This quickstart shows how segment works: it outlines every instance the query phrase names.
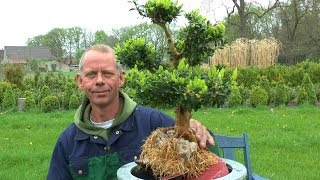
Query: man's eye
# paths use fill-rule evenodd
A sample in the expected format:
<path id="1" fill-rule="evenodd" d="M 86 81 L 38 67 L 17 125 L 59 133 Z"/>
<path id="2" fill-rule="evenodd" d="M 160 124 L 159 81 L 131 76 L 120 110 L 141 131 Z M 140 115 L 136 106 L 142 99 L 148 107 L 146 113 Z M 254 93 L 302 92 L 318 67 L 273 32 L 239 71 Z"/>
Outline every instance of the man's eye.
<path id="1" fill-rule="evenodd" d="M 89 77 L 94 77 L 95 75 L 95 73 L 91 72 L 92 73 L 87 73 L 86 76 Z"/>
<path id="2" fill-rule="evenodd" d="M 114 76 L 114 73 L 107 72 L 102 74 L 104 75 L 104 76 L 109 78 Z"/>

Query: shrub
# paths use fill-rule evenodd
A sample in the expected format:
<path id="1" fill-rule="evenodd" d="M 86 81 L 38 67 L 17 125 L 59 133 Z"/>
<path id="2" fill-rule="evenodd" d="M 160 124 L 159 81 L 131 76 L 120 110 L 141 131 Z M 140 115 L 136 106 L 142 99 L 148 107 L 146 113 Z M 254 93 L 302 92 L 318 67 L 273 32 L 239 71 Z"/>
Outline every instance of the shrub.
<path id="1" fill-rule="evenodd" d="M 52 93 L 49 87 L 50 86 L 45 85 L 41 88 L 39 100 L 41 102 L 43 98 L 47 97 L 52 95 Z"/>
<path id="2" fill-rule="evenodd" d="M 57 97 L 55 96 L 46 96 L 48 97 L 44 97 L 41 101 L 41 110 L 44 112 L 49 112 L 54 111 L 59 109 L 59 101 Z"/>
<path id="3" fill-rule="evenodd" d="M 25 109 L 29 109 L 35 107 L 36 102 L 35 101 L 35 96 L 33 92 L 31 91 L 25 91 L 24 96 L 26 98 L 25 103 Z"/>
<path id="4" fill-rule="evenodd" d="M 249 101 L 250 93 L 250 89 L 247 87 L 243 87 L 245 86 L 241 85 L 238 87 L 241 95 L 242 100 L 242 104 L 248 105 L 247 104 L 248 99 Z"/>
<path id="5" fill-rule="evenodd" d="M 275 88 L 274 101 L 272 102 L 276 105 L 287 104 L 289 99 L 288 90 L 289 89 L 287 85 L 286 85 L 282 82 L 279 83 L 278 82 Z"/>
<path id="6" fill-rule="evenodd" d="M 75 109 L 79 107 L 80 103 L 80 101 L 77 95 L 76 94 L 72 94 L 69 99 L 69 101 L 68 108 L 71 109 Z"/>
<path id="7" fill-rule="evenodd" d="M 290 102 L 296 99 L 297 99 L 298 95 L 297 88 L 293 87 L 289 87 L 288 90 L 288 101 Z"/>
<path id="8" fill-rule="evenodd" d="M 62 108 L 67 109 L 69 108 L 69 102 L 71 95 L 69 92 L 65 91 L 66 92 L 62 92 L 57 95 Z"/>
<path id="9" fill-rule="evenodd" d="M 242 98 L 239 88 L 236 87 L 232 87 L 232 89 L 230 95 L 228 97 L 228 105 L 229 107 L 240 106 L 242 103 Z"/>
<path id="10" fill-rule="evenodd" d="M 25 91 L 29 91 L 34 88 L 36 88 L 36 85 L 33 77 L 29 76 L 28 76 L 24 78 L 22 84 L 23 82 L 23 86 Z"/>
<path id="11" fill-rule="evenodd" d="M 7 88 L 11 88 L 12 85 L 10 83 L 6 82 L 0 82 L 0 104 L 1 106 L 4 96 L 5 92 Z"/>
<path id="12" fill-rule="evenodd" d="M 284 79 L 283 75 L 284 76 L 287 69 L 287 67 L 286 66 L 278 65 L 273 65 L 275 66 L 270 66 L 264 69 L 261 69 L 261 71 L 264 71 L 264 75 L 268 78 L 271 83 L 273 81 L 278 82 L 284 80 Z"/>
<path id="13" fill-rule="evenodd" d="M 9 82 L 13 84 L 17 85 L 18 88 L 23 89 L 22 84 L 23 78 L 24 76 L 23 69 L 22 65 L 18 64 L 6 64 L 4 68 L 5 81 Z"/>
<path id="14" fill-rule="evenodd" d="M 318 84 L 315 84 L 315 88 L 316 92 L 317 100 L 320 101 L 320 83 L 316 83 Z"/>
<path id="15" fill-rule="evenodd" d="M 262 105 L 267 105 L 268 101 L 268 95 L 267 91 L 260 86 L 253 86 L 251 90 L 250 96 L 249 100 L 250 98 L 250 103 L 253 107 L 264 106 Z"/>
<path id="16" fill-rule="evenodd" d="M 255 84 L 262 87 L 264 89 L 268 92 L 270 91 L 271 85 L 270 81 L 268 80 L 267 76 L 260 76 L 259 74 L 257 82 Z"/>
<path id="17" fill-rule="evenodd" d="M 304 87 L 300 86 L 298 88 L 297 102 L 298 104 L 302 104 L 306 102 L 308 98 L 308 95 Z"/>
<path id="18" fill-rule="evenodd" d="M 249 87 L 255 83 L 260 74 L 259 74 L 260 72 L 258 68 L 256 67 L 248 67 L 246 68 L 239 68 L 237 82 L 240 86 L 242 83 L 245 87 Z"/>
<path id="19" fill-rule="evenodd" d="M 307 60 L 297 64 L 296 67 L 301 68 L 304 70 L 304 73 L 308 73 L 312 82 L 315 83 L 320 83 L 320 64 L 318 63 Z"/>
<path id="20" fill-rule="evenodd" d="M 2 102 L 2 106 L 5 110 L 6 109 L 12 108 L 16 106 L 17 98 L 16 98 L 12 88 L 10 87 L 6 88 L 6 89 L 4 93 L 4 97 Z"/>
<path id="21" fill-rule="evenodd" d="M 300 67 L 299 69 L 297 66 L 294 66 L 288 69 L 288 77 L 286 77 L 287 81 L 289 86 L 293 86 L 296 87 L 300 85 L 302 81 L 303 78 L 302 78 L 304 74 L 304 69 Z"/>
<path id="22" fill-rule="evenodd" d="M 305 90 L 307 94 L 307 101 L 311 104 L 315 104 L 317 101 L 316 93 L 314 85 L 310 78 L 309 74 L 307 73 L 305 73 L 302 81 L 302 85 L 301 85 Z"/>

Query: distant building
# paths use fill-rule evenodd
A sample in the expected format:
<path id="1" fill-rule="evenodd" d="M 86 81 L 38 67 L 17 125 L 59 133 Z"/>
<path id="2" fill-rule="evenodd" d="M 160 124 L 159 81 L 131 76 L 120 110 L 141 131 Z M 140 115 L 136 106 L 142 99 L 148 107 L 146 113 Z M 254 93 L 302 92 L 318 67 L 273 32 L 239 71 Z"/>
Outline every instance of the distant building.
<path id="1" fill-rule="evenodd" d="M 70 69 L 68 65 L 59 62 L 55 60 L 49 48 L 45 47 L 23 46 L 5 46 L 4 45 L 2 63 L 0 59 L 0 63 L 19 64 L 21 64 L 26 65 L 28 61 L 33 60 L 41 62 L 39 66 L 40 70 L 43 71 L 69 71 Z"/>
<path id="2" fill-rule="evenodd" d="M 20 46 L 4 46 L 3 62 L 13 64 L 26 64 L 28 60 L 42 60 L 49 61 L 53 60 L 53 57 L 49 48 L 45 47 L 38 47 Z"/>

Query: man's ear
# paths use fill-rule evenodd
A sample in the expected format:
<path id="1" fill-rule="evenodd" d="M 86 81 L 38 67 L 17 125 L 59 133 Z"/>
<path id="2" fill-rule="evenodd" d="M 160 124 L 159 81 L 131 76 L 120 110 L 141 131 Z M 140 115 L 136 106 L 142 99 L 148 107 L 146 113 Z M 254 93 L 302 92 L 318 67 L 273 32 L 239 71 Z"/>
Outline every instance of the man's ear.
<path id="1" fill-rule="evenodd" d="M 125 71 L 122 71 L 120 74 L 119 80 L 120 79 L 119 83 L 119 87 L 122 87 L 125 82 Z"/>
<path id="2" fill-rule="evenodd" d="M 82 81 L 83 81 L 81 76 L 82 75 L 78 74 L 76 76 L 76 81 L 79 88 L 79 89 L 83 90 L 83 85 Z"/>

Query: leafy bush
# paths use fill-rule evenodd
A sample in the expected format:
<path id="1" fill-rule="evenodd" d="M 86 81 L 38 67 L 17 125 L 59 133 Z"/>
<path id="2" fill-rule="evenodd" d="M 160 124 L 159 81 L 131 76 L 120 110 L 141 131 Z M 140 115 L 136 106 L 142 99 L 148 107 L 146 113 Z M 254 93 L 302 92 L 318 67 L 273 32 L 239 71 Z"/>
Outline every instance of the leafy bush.
<path id="1" fill-rule="evenodd" d="M 265 74 L 271 83 L 273 81 L 278 82 L 286 80 L 283 78 L 285 78 L 288 71 L 288 66 L 280 65 L 277 64 L 277 65 L 270 66 L 263 69 L 262 69 L 264 76 Z"/>
<path id="2" fill-rule="evenodd" d="M 0 104 L 1 106 L 4 96 L 5 92 L 7 88 L 11 88 L 12 86 L 10 83 L 6 82 L 0 82 Z"/>
<path id="3" fill-rule="evenodd" d="M 230 95 L 228 97 L 228 106 L 231 107 L 240 106 L 242 103 L 242 97 L 240 91 L 238 87 L 232 87 Z"/>
<path id="4" fill-rule="evenodd" d="M 271 85 L 270 81 L 268 80 L 267 76 L 262 75 L 264 76 L 259 75 L 256 83 L 254 83 L 258 86 L 260 86 L 268 92 L 270 91 Z"/>
<path id="5" fill-rule="evenodd" d="M 23 66 L 19 64 L 6 64 L 4 67 L 4 69 L 5 81 L 10 82 L 12 84 L 18 85 L 17 86 L 18 88 L 23 89 L 22 84 L 24 83 L 22 83 L 24 75 L 23 70 Z"/>
<path id="6" fill-rule="evenodd" d="M 301 86 L 304 88 L 307 94 L 307 101 L 311 104 L 315 104 L 317 101 L 316 93 L 314 85 L 310 78 L 309 74 L 307 73 L 305 73 L 303 78 Z"/>
<path id="7" fill-rule="evenodd" d="M 293 67 L 288 68 L 288 76 L 286 77 L 286 81 L 287 81 L 289 86 L 297 87 L 298 86 L 302 83 L 303 76 L 305 72 L 304 72 L 305 70 L 304 69 L 300 67 L 295 66 Z"/>
<path id="8" fill-rule="evenodd" d="M 50 86 L 44 85 L 41 89 L 39 99 L 40 103 L 44 98 L 52 95 L 52 93 L 49 87 Z"/>
<path id="9" fill-rule="evenodd" d="M 17 98 L 16 98 L 14 93 L 12 87 L 8 87 L 8 89 L 7 87 L 4 93 L 4 97 L 1 105 L 2 105 L 3 108 L 6 109 L 12 108 L 16 106 Z"/>
<path id="10" fill-rule="evenodd" d="M 237 82 L 239 85 L 243 84 L 245 88 L 246 87 L 250 88 L 251 86 L 251 85 L 255 84 L 255 83 L 260 75 L 260 72 L 258 68 L 256 67 L 248 67 L 246 68 L 239 68 Z"/>
<path id="11" fill-rule="evenodd" d="M 312 62 L 308 60 L 304 61 L 300 63 L 299 63 L 294 67 L 301 68 L 304 70 L 304 73 L 308 73 L 312 82 L 315 83 L 320 83 L 320 64 L 315 62 Z M 300 77 L 302 77 L 301 75 Z"/>
<path id="12" fill-rule="evenodd" d="M 316 92 L 317 100 L 320 101 L 320 83 L 316 83 L 318 84 L 315 84 L 315 88 Z"/>
<path id="13" fill-rule="evenodd" d="M 300 86 L 298 88 L 297 102 L 298 104 L 302 104 L 306 102 L 308 100 L 308 96 L 307 92 L 304 87 Z"/>
<path id="14" fill-rule="evenodd" d="M 288 101 L 290 102 L 296 100 L 298 96 L 298 91 L 297 93 L 298 89 L 297 91 L 298 88 L 294 87 L 289 87 L 288 92 Z"/>
<path id="15" fill-rule="evenodd" d="M 268 97 L 269 99 L 267 91 L 260 86 L 253 86 L 252 90 L 251 88 L 250 99 L 249 97 L 250 101 L 250 104 L 254 107 L 262 106 L 264 105 L 268 105 Z"/>
<path id="16" fill-rule="evenodd" d="M 69 109 L 75 109 L 79 107 L 80 103 L 80 99 L 76 94 L 72 94 L 69 99 L 69 104 L 68 105 Z"/>
<path id="17" fill-rule="evenodd" d="M 77 84 L 73 81 L 69 81 L 62 87 L 65 87 L 60 89 L 65 89 L 62 92 L 58 93 L 56 93 L 58 97 L 62 108 L 65 109 L 69 109 L 70 99 L 70 97 L 74 94 L 81 96 L 83 94 L 78 88 Z M 77 99 L 79 99 L 78 101 L 81 99 L 79 98 Z"/>
<path id="18" fill-rule="evenodd" d="M 277 106 L 283 104 L 287 104 L 289 100 L 289 96 L 288 92 L 289 88 L 287 85 L 285 85 L 283 81 L 282 82 L 276 83 L 275 82 L 275 87 L 270 94 L 269 98 L 271 103 L 272 103 Z"/>
<path id="19" fill-rule="evenodd" d="M 25 103 L 25 108 L 26 110 L 32 108 L 34 108 L 36 104 L 35 97 L 34 93 L 31 91 L 25 91 L 24 96 L 26 98 Z"/>
<path id="20" fill-rule="evenodd" d="M 247 86 L 246 88 L 243 84 L 238 87 L 241 95 L 242 100 L 242 104 L 248 105 L 247 104 L 248 99 L 249 101 L 250 95 L 250 90 Z"/>
<path id="21" fill-rule="evenodd" d="M 59 110 L 59 101 L 57 97 L 55 96 L 46 96 L 48 97 L 44 97 L 41 101 L 41 110 L 44 112 L 49 112 L 57 110 Z"/>

